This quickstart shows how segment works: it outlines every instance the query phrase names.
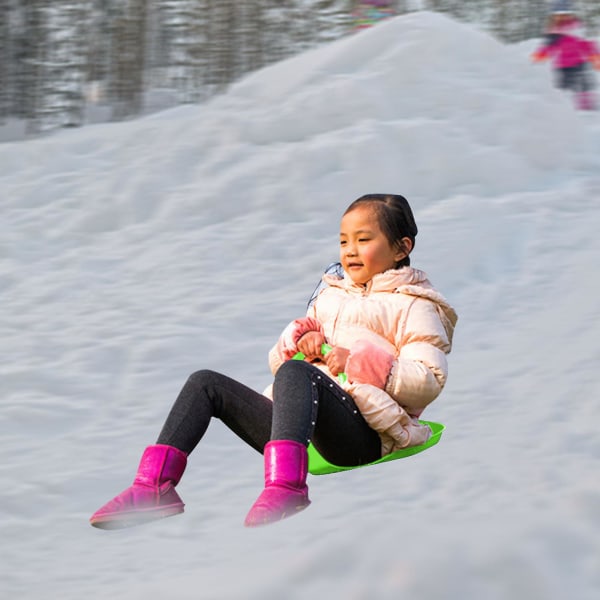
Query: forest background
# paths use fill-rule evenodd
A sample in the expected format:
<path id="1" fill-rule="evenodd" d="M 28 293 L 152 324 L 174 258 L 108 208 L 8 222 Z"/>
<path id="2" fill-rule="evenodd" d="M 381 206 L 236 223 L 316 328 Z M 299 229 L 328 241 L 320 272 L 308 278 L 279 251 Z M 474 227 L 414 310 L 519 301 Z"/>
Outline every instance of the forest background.
<path id="1" fill-rule="evenodd" d="M 93 122 L 122 120 L 180 104 L 201 102 L 227 89 L 228 85 L 250 72 L 308 49 L 352 33 L 354 29 L 354 12 L 360 3 L 350 0 L 0 0 L 0 140 L 35 135 L 61 127 L 79 126 Z M 514 43 L 541 36 L 548 9 L 547 0 L 397 0 L 390 3 L 398 15 L 421 9 L 442 12 L 458 20 L 474 23 L 504 42 Z M 600 28 L 600 1 L 582 0 L 577 3 L 577 12 L 584 22 L 590 35 L 597 35 Z"/>

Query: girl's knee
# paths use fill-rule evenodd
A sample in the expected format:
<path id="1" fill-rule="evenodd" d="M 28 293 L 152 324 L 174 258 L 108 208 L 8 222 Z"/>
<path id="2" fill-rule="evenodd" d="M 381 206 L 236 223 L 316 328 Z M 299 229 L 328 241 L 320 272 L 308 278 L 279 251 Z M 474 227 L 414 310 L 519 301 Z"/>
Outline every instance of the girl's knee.
<path id="1" fill-rule="evenodd" d="M 298 360 L 288 360 L 281 365 L 276 373 L 275 378 L 286 376 L 290 374 L 297 374 L 306 372 L 310 371 L 313 367 L 308 363 L 304 361 Z"/>
<path id="2" fill-rule="evenodd" d="M 210 384 L 216 380 L 219 374 L 209 369 L 202 369 L 192 373 L 188 378 L 188 383 L 196 387 L 205 385 Z"/>
<path id="3" fill-rule="evenodd" d="M 311 379 L 319 373 L 315 366 L 305 361 L 295 360 L 289 360 L 282 364 L 275 375 L 273 385 L 273 389 L 281 389 L 281 386 L 296 386 L 300 383 Z"/>

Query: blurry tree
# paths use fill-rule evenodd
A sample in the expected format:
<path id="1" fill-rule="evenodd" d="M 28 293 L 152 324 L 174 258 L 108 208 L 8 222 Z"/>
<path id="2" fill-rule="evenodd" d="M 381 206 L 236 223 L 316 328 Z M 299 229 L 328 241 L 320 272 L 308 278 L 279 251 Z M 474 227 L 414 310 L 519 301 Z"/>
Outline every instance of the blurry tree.
<path id="1" fill-rule="evenodd" d="M 57 0 L 46 3 L 41 9 L 45 31 L 46 29 L 44 55 L 39 66 L 40 76 L 38 81 L 39 97 L 36 102 L 36 118 L 41 129 L 50 129 L 61 126 L 76 126 L 82 124 L 85 105 L 84 88 L 87 72 L 87 57 L 86 46 L 82 43 L 87 35 L 91 5 L 88 0 Z"/>
<path id="2" fill-rule="evenodd" d="M 149 18 L 154 20 L 156 25 L 149 33 L 147 52 L 148 74 L 150 78 L 156 77 L 157 70 L 160 74 L 158 80 L 162 85 L 175 90 L 180 101 L 187 102 L 199 100 L 207 66 L 206 53 L 206 45 L 209 22 L 207 11 L 207 3 L 195 0 L 160 0 L 149 13 Z M 155 78 L 150 80 L 157 82 Z"/>
<path id="3" fill-rule="evenodd" d="M 508 42 L 516 42 L 539 36 L 544 24 L 548 9 L 548 0 L 424 0 L 424 5 L 427 9 L 445 13 L 455 19 L 480 25 L 501 40 Z"/>
<path id="4" fill-rule="evenodd" d="M 351 15 L 354 2 L 351 0 L 323 0 L 316 1 L 311 9 L 315 25 L 313 27 L 315 35 L 314 38 L 317 43 L 328 42 L 332 41 L 342 36 L 348 32 L 352 25 L 352 20 Z"/>
<path id="5" fill-rule="evenodd" d="M 36 132 L 38 124 L 38 109 L 41 104 L 42 74 L 42 65 L 47 46 L 47 30 L 45 26 L 45 17 L 43 10 L 48 0 L 30 0 L 26 2 L 9 3 L 8 7 L 10 15 L 9 21 L 11 27 L 6 44 L 10 50 L 9 60 L 15 61 L 6 68 L 9 75 L 8 83 L 12 97 L 10 101 L 11 116 L 26 120 L 29 132 Z"/>
<path id="6" fill-rule="evenodd" d="M 267 56 L 267 45 L 265 31 L 267 24 L 267 19 L 266 12 L 269 4 L 269 0 L 256 0 L 251 3 L 245 3 L 244 11 L 241 18 L 238 23 L 237 39 L 239 42 L 239 59 L 240 69 L 242 73 L 247 73 L 258 69 L 265 65 L 269 62 Z"/>
<path id="7" fill-rule="evenodd" d="M 502 11 L 503 15 L 503 26 L 495 31 L 493 22 L 491 30 L 495 32 L 499 38 L 509 42 L 516 42 L 531 38 L 540 36 L 544 27 L 547 15 L 547 4 L 546 0 L 498 0 L 494 9 L 494 14 L 497 15 Z"/>
<path id="8" fill-rule="evenodd" d="M 330 42 L 353 30 L 352 11 L 358 0 L 154 0 L 0 0 L 0 121 L 11 117 L 27 120 L 30 132 L 57 126 L 78 125 L 85 121 L 86 102 L 103 102 L 116 120 L 141 114 L 149 91 L 165 88 L 174 97 L 173 102 L 198 102 L 224 90 L 228 85 L 245 74 L 322 43 Z M 547 0 L 394 0 L 393 5 L 397 13 L 423 9 L 443 12 L 451 17 L 477 24 L 503 41 L 517 42 L 541 35 L 548 11 Z M 578 12 L 589 29 L 597 34 L 600 27 L 600 0 L 579 0 Z"/>
<path id="9" fill-rule="evenodd" d="M 110 50 L 109 91 L 113 112 L 113 118 L 117 120 L 132 116 L 140 113 L 143 105 L 143 90 L 145 60 L 145 38 L 148 0 L 129 0 L 122 3 L 120 13 L 113 24 Z"/>
<path id="10" fill-rule="evenodd" d="M 290 38 L 298 44 L 298 48 L 302 50 L 318 44 L 332 41 L 348 33 L 352 24 L 351 16 L 354 0 L 306 0 L 302 2 L 291 2 L 292 6 L 288 17 L 295 26 L 294 36 Z"/>
<path id="11" fill-rule="evenodd" d="M 235 79 L 236 67 L 235 63 L 236 47 L 236 34 L 239 22 L 239 13 L 242 8 L 240 3 L 235 0 L 213 0 L 208 3 L 210 12 L 208 46 L 207 50 L 209 55 L 207 84 L 217 92 L 221 92 Z"/>
<path id="12" fill-rule="evenodd" d="M 91 4 L 88 19 L 89 25 L 83 45 L 86 49 L 87 55 L 87 74 L 86 81 L 91 82 L 100 82 L 107 81 L 111 67 L 110 62 L 110 47 L 112 40 L 112 23 L 119 14 L 114 0 L 91 0 Z"/>
<path id="13" fill-rule="evenodd" d="M 431 10 L 451 15 L 458 19 L 467 19 L 473 12 L 475 2 L 471 1 L 472 2 L 461 0 L 429 0 L 427 3 L 427 7 Z M 481 4 L 479 1 L 477 4 Z"/>
<path id="14" fill-rule="evenodd" d="M 311 35 L 306 31 L 303 36 L 298 36 L 302 31 L 301 23 L 303 23 L 306 15 L 303 15 L 295 0 L 282 0 L 278 2 L 271 0 L 267 0 L 261 3 L 261 8 L 263 15 L 263 33 L 264 39 L 263 54 L 264 64 L 276 62 L 290 56 L 290 48 L 298 44 L 302 49 L 306 49 L 306 36 Z"/>
<path id="15" fill-rule="evenodd" d="M 581 15 L 584 21 L 588 26 L 588 31 L 590 35 L 598 36 L 600 32 L 600 0 L 581 0 Z"/>
<path id="16" fill-rule="evenodd" d="M 10 115 L 11 91 L 13 87 L 13 75 L 12 70 L 14 62 L 12 43 L 12 38 L 9 34 L 11 27 L 12 12 L 9 0 L 0 0 L 0 14 L 2 17 L 0 20 L 0 124 Z"/>
<path id="17" fill-rule="evenodd" d="M 266 0 L 256 0 L 252 2 L 238 3 L 237 14 L 235 21 L 235 30 L 228 33 L 226 43 L 235 45 L 235 75 L 236 79 L 247 73 L 262 67 L 270 62 L 269 57 L 267 39 L 265 32 L 268 25 L 267 12 L 270 2 Z"/>

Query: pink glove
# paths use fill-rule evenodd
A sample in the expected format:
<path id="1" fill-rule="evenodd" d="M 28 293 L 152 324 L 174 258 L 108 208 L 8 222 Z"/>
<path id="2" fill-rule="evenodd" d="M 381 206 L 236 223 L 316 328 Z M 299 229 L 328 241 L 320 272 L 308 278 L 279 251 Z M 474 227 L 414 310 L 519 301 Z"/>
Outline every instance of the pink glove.
<path id="1" fill-rule="evenodd" d="M 543 49 L 539 49 L 532 53 L 530 57 L 531 61 L 536 63 L 538 62 L 542 62 L 548 58 L 548 54 Z"/>
<path id="2" fill-rule="evenodd" d="M 298 352 L 297 345 L 299 339 L 306 333 L 313 331 L 322 333 L 322 328 L 320 322 L 311 317 L 305 317 L 297 319 L 288 324 L 282 333 L 277 343 L 277 351 L 281 359 L 285 361 L 290 359 Z"/>
<path id="3" fill-rule="evenodd" d="M 360 340 L 352 346 L 346 363 L 345 370 L 349 380 L 354 383 L 363 383 L 370 384 L 384 390 L 395 356 L 369 342 Z"/>

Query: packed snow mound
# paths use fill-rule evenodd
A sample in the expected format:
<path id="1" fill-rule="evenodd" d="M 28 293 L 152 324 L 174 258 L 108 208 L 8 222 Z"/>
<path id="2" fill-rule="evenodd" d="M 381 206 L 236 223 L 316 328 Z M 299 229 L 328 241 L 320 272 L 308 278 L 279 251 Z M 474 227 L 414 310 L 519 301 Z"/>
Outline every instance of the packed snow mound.
<path id="1" fill-rule="evenodd" d="M 379 180 L 392 164 L 396 180 L 407 193 L 435 194 L 462 187 L 500 191 L 521 189 L 536 171 L 560 164 L 566 167 L 580 165 L 581 155 L 573 150 L 584 144 L 585 128 L 573 110 L 570 98 L 553 89 L 546 69 L 533 67 L 517 46 L 505 45 L 475 27 L 455 22 L 439 13 L 421 12 L 398 17 L 370 29 L 290 59 L 249 76 L 232 87 L 228 95 L 212 104 L 228 113 L 232 106 L 243 121 L 231 123 L 241 141 L 262 144 L 280 143 L 284 145 L 314 137 L 314 145 L 326 146 L 333 137 L 348 136 L 350 143 L 332 166 L 352 172 L 367 170 L 375 172 Z"/>
<path id="2" fill-rule="evenodd" d="M 435 14 L 419 13 L 399 18 L 250 75 L 207 105 L 182 107 L 133 122 L 96 125 L 35 140 L 0 144 L 0 333 L 1 537 L 7 549 L 0 562 L 3 599 L 120 600 L 209 597 L 213 600 L 322 597 L 451 599 L 492 597 L 519 600 L 597 600 L 599 577 L 600 492 L 597 484 L 599 402 L 596 275 L 599 251 L 600 137 L 597 114 L 576 114 L 568 98 L 551 88 L 548 69 L 531 66 L 523 48 L 502 45 L 489 36 Z M 201 368 L 216 369 L 260 390 L 272 381 L 266 355 L 287 322 L 301 315 L 324 267 L 338 256 L 339 218 L 349 203 L 365 192 L 400 192 L 409 198 L 420 228 L 412 263 L 425 271 L 459 313 L 447 387 L 423 416 L 448 426 L 439 447 L 411 459 L 310 480 L 311 509 L 272 528 L 249 532 L 241 522 L 263 485 L 262 458 L 216 420 L 190 459 L 179 490 L 186 504 L 185 515 L 124 532 L 100 532 L 86 522 L 97 508 L 131 483 L 144 446 L 153 443 L 172 403 L 188 375 Z"/>
<path id="3" fill-rule="evenodd" d="M 411 198 L 431 198 L 450 193 L 502 193 L 536 187 L 555 166 L 575 169 L 585 166 L 586 129 L 567 96 L 553 89 L 546 70 L 532 66 L 519 47 L 504 45 L 474 27 L 458 23 L 437 13 L 419 12 L 405 15 L 261 70 L 242 79 L 225 94 L 202 106 L 178 108 L 128 124 L 87 127 L 85 132 L 64 132 L 59 143 L 53 138 L 32 143 L 28 151 L 34 163 L 44 163 L 46 172 L 54 172 L 72 154 L 78 158 L 93 177 L 106 181 L 105 172 L 117 173 L 123 187 L 107 189 L 96 200 L 101 214 L 94 227 L 116 227 L 125 220 L 151 216 L 166 193 L 171 196 L 170 211 L 188 211 L 186 184 L 201 178 L 203 186 L 194 189 L 194 204 L 222 211 L 224 217 L 231 216 L 226 203 L 215 208 L 214 197 L 243 200 L 248 209 L 262 210 L 283 193 L 308 215 L 318 211 L 323 203 L 316 181 L 325 175 L 339 183 L 341 196 L 353 196 L 357 190 L 398 189 Z M 128 214 L 115 218 L 112 207 L 115 194 L 128 193 L 136 181 L 148 191 L 143 204 L 131 206 Z M 0 172 L 13 170 L 17 159 L 10 143 L 0 147 Z M 266 189 L 260 197 L 247 197 L 249 182 L 262 182 Z M 52 198 L 36 193 L 32 201 L 46 204 Z M 137 181 L 141 170 L 145 171 L 144 182 Z M 119 141 L 116 152 L 112 147 L 113 137 Z M 81 194 L 87 196 L 83 180 Z"/>

